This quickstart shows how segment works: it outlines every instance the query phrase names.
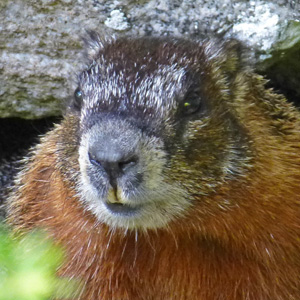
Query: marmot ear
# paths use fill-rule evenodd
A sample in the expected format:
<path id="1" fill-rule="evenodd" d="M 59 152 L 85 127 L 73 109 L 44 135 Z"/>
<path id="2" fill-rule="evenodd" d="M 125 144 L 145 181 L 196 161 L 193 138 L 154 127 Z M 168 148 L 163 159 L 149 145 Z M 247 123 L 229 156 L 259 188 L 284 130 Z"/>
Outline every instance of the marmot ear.
<path id="1" fill-rule="evenodd" d="M 236 73 L 241 70 L 241 69 L 243 65 L 242 61 L 242 57 L 244 52 L 243 46 L 239 41 L 232 39 L 223 42 L 221 46 L 223 55 L 220 56 L 222 60 L 221 65 L 224 71 L 229 78 L 235 77 Z"/>
<path id="2" fill-rule="evenodd" d="M 229 39 L 225 40 L 221 39 L 212 39 L 203 43 L 206 57 L 210 62 L 210 64 L 215 64 L 224 76 L 230 81 L 235 78 L 236 74 L 240 72 L 243 67 L 243 58 L 244 48 L 242 44 L 238 41 L 234 39 Z"/>
<path id="3" fill-rule="evenodd" d="M 95 60 L 99 54 L 99 52 L 103 49 L 105 45 L 110 43 L 115 40 L 115 36 L 110 36 L 103 34 L 103 35 L 98 32 L 91 30 L 86 30 L 86 34 L 83 38 L 84 43 L 85 45 L 85 49 L 87 58 L 91 60 Z"/>

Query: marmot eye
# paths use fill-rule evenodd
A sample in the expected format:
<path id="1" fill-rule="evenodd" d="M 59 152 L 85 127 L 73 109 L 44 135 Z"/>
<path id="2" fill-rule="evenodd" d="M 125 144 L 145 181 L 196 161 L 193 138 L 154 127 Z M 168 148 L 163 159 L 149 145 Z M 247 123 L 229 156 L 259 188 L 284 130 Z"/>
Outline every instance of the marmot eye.
<path id="1" fill-rule="evenodd" d="M 75 90 L 74 95 L 74 107 L 79 110 L 81 108 L 83 96 L 81 89 L 79 87 Z"/>
<path id="2" fill-rule="evenodd" d="M 194 93 L 196 94 L 189 95 L 183 103 L 182 108 L 182 110 L 183 114 L 188 115 L 195 113 L 200 109 L 201 105 L 201 98 L 198 94 Z"/>

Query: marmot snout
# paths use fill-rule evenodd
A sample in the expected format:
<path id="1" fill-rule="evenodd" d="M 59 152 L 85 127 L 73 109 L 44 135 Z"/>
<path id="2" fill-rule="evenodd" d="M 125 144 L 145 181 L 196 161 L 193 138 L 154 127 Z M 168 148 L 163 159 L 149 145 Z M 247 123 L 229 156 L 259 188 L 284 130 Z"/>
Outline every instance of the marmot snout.
<path id="1" fill-rule="evenodd" d="M 59 271 L 61 275 L 81 278 L 84 286 L 78 299 L 124 300 L 247 300 L 278 300 L 299 299 L 300 287 L 300 113 L 282 97 L 264 88 L 265 81 L 242 64 L 236 42 L 195 42 L 183 40 L 151 38 L 132 39 L 128 38 L 102 40 L 93 32 L 87 42 L 89 63 L 78 78 L 78 87 L 61 124 L 42 138 L 19 176 L 10 201 L 10 222 L 21 231 L 40 226 L 46 228 L 56 241 L 64 245 L 69 258 Z"/>
<path id="2" fill-rule="evenodd" d="M 114 112 L 104 116 L 98 113 L 99 120 L 83 134 L 79 149 L 80 181 L 79 189 L 82 201 L 86 204 L 91 212 L 98 218 L 99 222 L 105 222 L 112 227 L 135 228 L 153 228 L 164 225 L 174 215 L 179 214 L 172 206 L 180 205 L 185 206 L 187 201 L 182 196 L 178 187 L 164 182 L 163 170 L 166 161 L 162 143 L 159 138 L 153 135 L 148 135 L 133 121 L 127 121 L 124 117 L 114 116 Z M 173 197 L 166 203 L 163 195 L 168 191 Z"/>

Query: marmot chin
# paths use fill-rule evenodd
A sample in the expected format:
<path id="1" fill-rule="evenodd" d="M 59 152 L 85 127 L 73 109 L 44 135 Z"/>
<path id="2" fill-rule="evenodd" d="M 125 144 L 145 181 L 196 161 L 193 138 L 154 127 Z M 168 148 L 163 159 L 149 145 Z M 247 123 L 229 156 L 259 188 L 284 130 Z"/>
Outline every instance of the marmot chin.
<path id="1" fill-rule="evenodd" d="M 83 286 L 77 299 L 108 300 L 300 300 L 300 113 L 281 96 L 264 87 L 265 80 L 242 64 L 238 44 L 233 41 L 218 42 L 206 41 L 200 42 L 177 39 L 145 38 L 102 38 L 94 32 L 86 39 L 89 64 L 78 77 L 78 88 L 69 104 L 63 121 L 41 139 L 16 181 L 15 189 L 10 197 L 9 220 L 16 228 L 22 231 L 41 226 L 66 249 L 67 259 L 59 271 L 59 275 L 80 278 Z"/>

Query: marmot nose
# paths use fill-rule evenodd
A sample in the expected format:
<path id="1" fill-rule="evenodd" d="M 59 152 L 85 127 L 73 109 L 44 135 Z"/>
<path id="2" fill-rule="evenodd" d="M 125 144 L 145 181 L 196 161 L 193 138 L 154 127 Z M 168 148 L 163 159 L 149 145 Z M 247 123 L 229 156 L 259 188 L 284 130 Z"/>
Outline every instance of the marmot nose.
<path id="1" fill-rule="evenodd" d="M 135 154 L 129 153 L 125 154 L 114 151 L 107 152 L 103 151 L 93 151 L 93 149 L 90 149 L 89 154 L 89 160 L 93 165 L 104 169 L 107 174 L 112 182 L 110 183 L 114 186 L 113 182 L 119 177 L 120 177 L 137 164 L 139 158 Z"/>

